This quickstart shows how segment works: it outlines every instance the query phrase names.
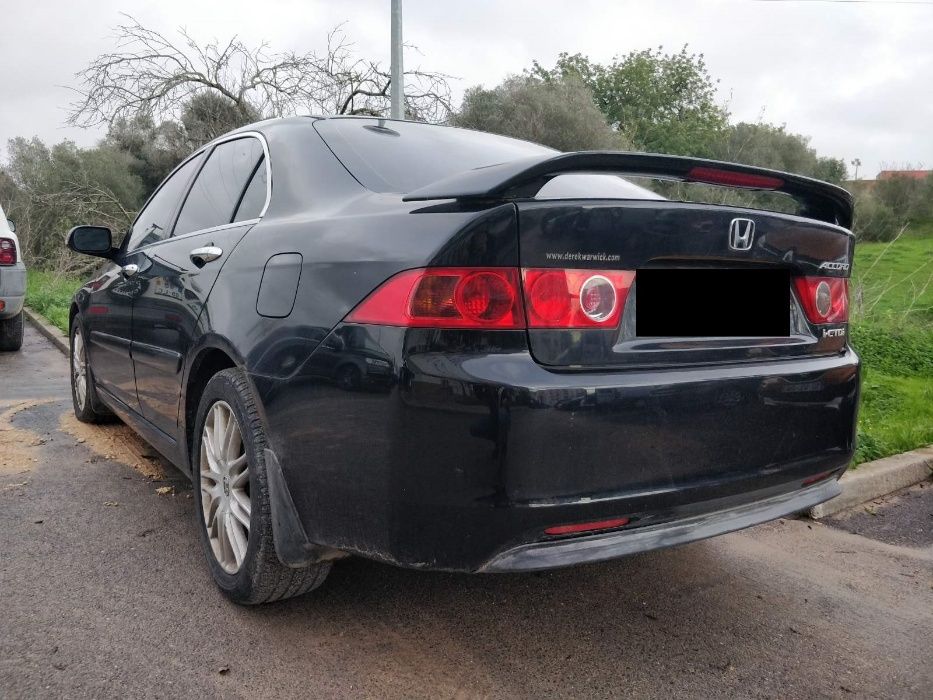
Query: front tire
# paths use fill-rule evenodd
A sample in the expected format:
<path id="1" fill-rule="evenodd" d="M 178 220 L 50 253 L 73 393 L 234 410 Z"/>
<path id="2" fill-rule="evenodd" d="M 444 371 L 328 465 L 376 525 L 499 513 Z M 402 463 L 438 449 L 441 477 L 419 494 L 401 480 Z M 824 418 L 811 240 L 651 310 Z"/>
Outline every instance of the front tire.
<path id="1" fill-rule="evenodd" d="M 96 391 L 88 359 L 86 342 L 79 315 L 73 319 L 70 336 L 70 351 L 71 391 L 75 416 L 79 421 L 94 424 L 113 421 L 114 415 L 101 404 Z"/>
<path id="2" fill-rule="evenodd" d="M 23 311 L 14 316 L 6 319 L 0 320 L 0 351 L 16 351 L 21 348 L 23 340 Z"/>
<path id="3" fill-rule="evenodd" d="M 309 592 L 323 583 L 330 569 L 329 561 L 300 568 L 285 567 L 279 560 L 274 547 L 268 483 L 263 452 L 266 446 L 266 437 L 249 385 L 243 372 L 238 369 L 225 369 L 208 381 L 199 405 L 192 455 L 194 483 L 199 490 L 195 508 L 201 542 L 215 583 L 233 601 L 242 604 L 258 604 L 289 598 Z"/>

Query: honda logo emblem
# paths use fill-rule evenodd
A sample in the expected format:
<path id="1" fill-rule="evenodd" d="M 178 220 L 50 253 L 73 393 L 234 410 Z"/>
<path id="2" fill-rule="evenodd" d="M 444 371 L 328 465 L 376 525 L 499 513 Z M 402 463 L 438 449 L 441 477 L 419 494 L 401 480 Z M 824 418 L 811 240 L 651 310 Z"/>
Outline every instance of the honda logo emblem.
<path id="1" fill-rule="evenodd" d="M 753 241 L 755 229 L 755 224 L 753 220 L 742 218 L 736 218 L 731 221 L 729 229 L 729 247 L 734 250 L 741 251 L 746 251 L 751 248 Z"/>

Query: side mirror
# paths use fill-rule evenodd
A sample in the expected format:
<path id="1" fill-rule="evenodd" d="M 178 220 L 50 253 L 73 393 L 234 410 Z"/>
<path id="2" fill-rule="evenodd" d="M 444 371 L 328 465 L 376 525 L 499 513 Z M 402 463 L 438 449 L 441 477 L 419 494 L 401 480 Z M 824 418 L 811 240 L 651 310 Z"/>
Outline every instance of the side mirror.
<path id="1" fill-rule="evenodd" d="M 112 233 L 109 228 L 100 226 L 76 226 L 69 231 L 67 239 L 67 247 L 76 252 L 93 256 L 109 258 L 113 254 L 112 243 Z"/>
<path id="2" fill-rule="evenodd" d="M 16 229 L 15 224 L 12 220 L 8 219 L 7 218 L 7 223 L 9 231 L 13 233 L 15 233 Z"/>

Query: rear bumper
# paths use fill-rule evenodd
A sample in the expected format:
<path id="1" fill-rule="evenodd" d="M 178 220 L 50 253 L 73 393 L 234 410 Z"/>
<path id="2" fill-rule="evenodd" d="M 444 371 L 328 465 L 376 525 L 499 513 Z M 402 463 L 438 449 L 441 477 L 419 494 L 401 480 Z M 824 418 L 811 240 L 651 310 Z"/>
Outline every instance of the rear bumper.
<path id="1" fill-rule="evenodd" d="M 9 267 L 0 267 L 0 300 L 2 308 L 0 312 L 0 319 L 9 318 L 15 316 L 21 312 L 24 302 L 26 290 L 26 268 L 21 262 Z"/>
<path id="2" fill-rule="evenodd" d="M 393 382 L 372 391 L 343 391 L 311 362 L 285 380 L 251 372 L 265 415 L 267 430 L 305 543 L 356 553 L 406 567 L 477 572 L 560 566 L 684 542 L 755 524 L 828 499 L 853 452 L 859 385 L 859 358 L 850 350 L 831 356 L 709 367 L 607 372 L 552 372 L 535 363 L 526 350 L 524 333 L 499 332 L 493 353 L 458 352 L 455 334 L 383 328 L 371 333 L 392 360 Z M 632 524 L 610 535 L 555 540 L 544 535 L 546 527 L 627 516 Z M 806 487 L 809 478 L 831 473 L 818 487 Z"/>
<path id="3" fill-rule="evenodd" d="M 713 511 L 660 524 L 596 535 L 575 537 L 556 541 L 530 543 L 513 548 L 499 554 L 482 567 L 481 571 L 493 573 L 540 570 L 601 561 L 641 552 L 683 544 L 743 529 L 810 508 L 837 496 L 841 491 L 837 479 L 832 480 L 797 491 L 770 496 L 740 505 Z"/>

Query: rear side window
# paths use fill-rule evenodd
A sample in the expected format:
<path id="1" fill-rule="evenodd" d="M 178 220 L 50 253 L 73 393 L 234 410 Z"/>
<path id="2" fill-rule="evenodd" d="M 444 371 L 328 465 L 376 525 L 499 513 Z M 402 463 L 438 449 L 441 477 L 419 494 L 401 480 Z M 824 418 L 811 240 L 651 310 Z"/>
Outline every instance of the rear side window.
<path id="1" fill-rule="evenodd" d="M 258 163 L 234 215 L 234 221 L 241 221 L 258 218 L 261 213 L 266 201 L 268 176 L 266 164 L 264 158 Z"/>
<path id="2" fill-rule="evenodd" d="M 160 187 L 134 222 L 126 250 L 131 250 L 163 240 L 168 236 L 173 216 L 189 182 L 203 158 L 203 154 L 199 154 L 188 161 L 175 171 Z"/>
<path id="3" fill-rule="evenodd" d="M 219 144 L 214 148 L 194 183 L 180 213 L 174 232 L 174 236 L 231 223 L 234 212 L 247 184 L 263 154 L 262 144 L 257 138 L 245 137 Z"/>
<path id="4" fill-rule="evenodd" d="M 546 154 L 557 155 L 557 151 L 537 144 L 481 132 L 417 123 L 355 118 L 333 118 L 315 121 L 315 128 L 340 161 L 364 187 L 377 192 L 406 193 L 465 170 Z"/>

